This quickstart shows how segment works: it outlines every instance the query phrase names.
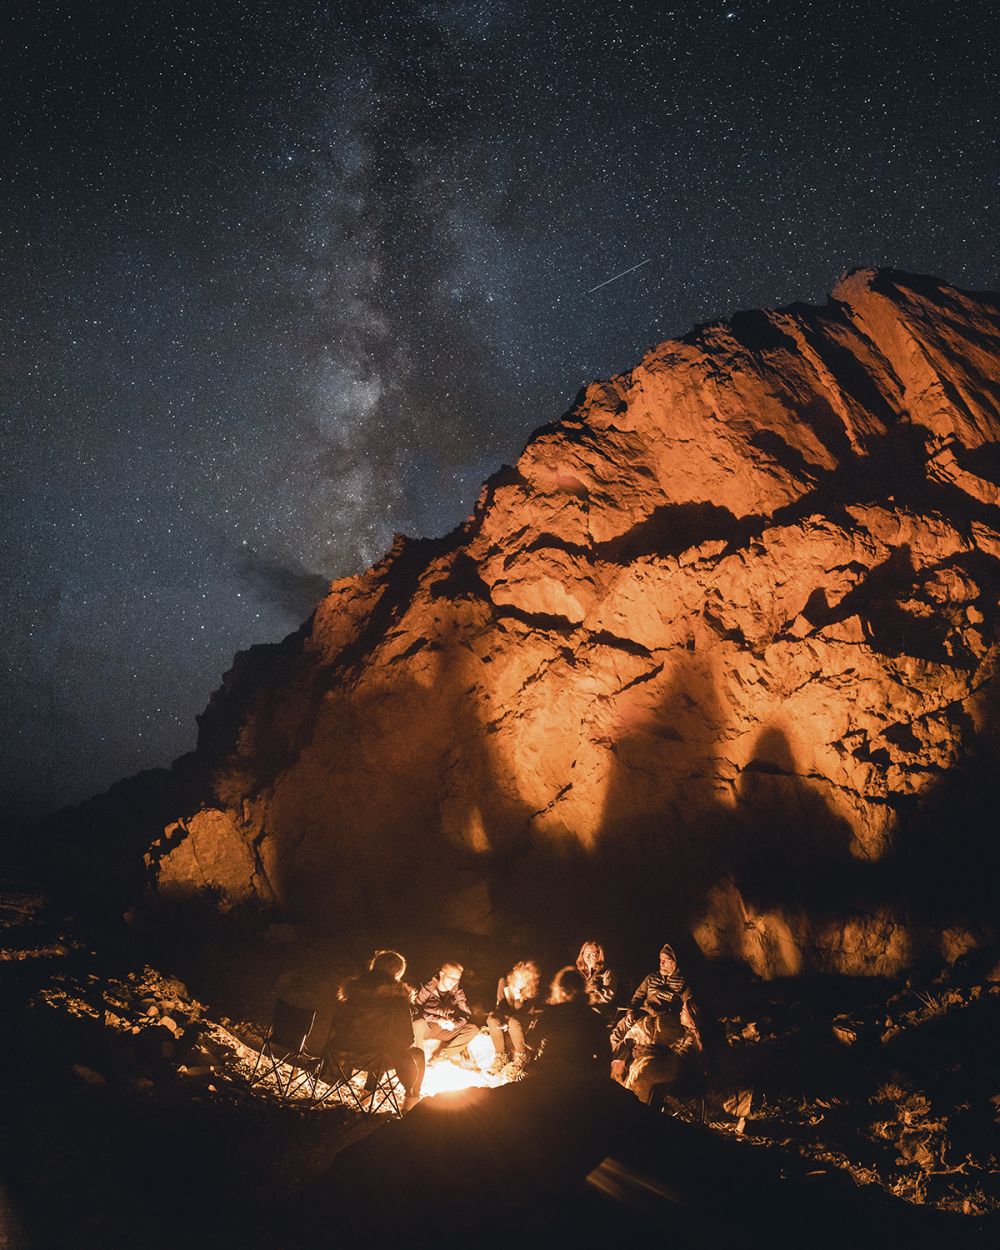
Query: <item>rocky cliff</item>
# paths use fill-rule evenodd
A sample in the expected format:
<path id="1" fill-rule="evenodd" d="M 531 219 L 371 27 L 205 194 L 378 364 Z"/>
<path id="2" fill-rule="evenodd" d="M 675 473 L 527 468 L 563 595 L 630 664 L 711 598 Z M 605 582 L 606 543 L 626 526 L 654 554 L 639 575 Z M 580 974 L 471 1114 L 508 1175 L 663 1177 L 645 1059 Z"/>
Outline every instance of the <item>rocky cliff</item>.
<path id="1" fill-rule="evenodd" d="M 487 481 L 472 518 L 443 540 L 400 540 L 374 569 L 333 584 L 309 622 L 281 645 L 241 654 L 202 718 L 198 753 L 213 793 L 176 811 L 147 852 L 148 874 L 161 898 L 204 892 L 225 904 L 262 899 L 339 922 L 402 915 L 471 927 L 550 923 L 583 933 L 689 934 L 705 953 L 738 955 L 767 976 L 813 967 L 856 973 L 897 968 L 925 954 L 955 954 L 977 941 L 996 913 L 997 636 L 1000 553 L 1000 298 L 890 271 L 854 271 L 823 306 L 743 313 L 653 348 L 630 373 L 588 386 L 565 418 L 534 433 L 518 463 Z"/>

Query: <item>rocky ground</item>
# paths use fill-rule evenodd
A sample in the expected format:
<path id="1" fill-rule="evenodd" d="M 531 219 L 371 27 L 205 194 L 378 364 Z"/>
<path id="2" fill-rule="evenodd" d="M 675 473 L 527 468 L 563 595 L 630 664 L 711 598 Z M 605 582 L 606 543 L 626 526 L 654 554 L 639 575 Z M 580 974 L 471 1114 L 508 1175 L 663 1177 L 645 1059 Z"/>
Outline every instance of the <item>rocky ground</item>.
<path id="1" fill-rule="evenodd" d="M 994 1042 L 1000 1022 L 1000 990 L 996 954 L 981 954 L 898 981 L 813 984 L 790 982 L 757 987 L 756 1003 L 720 1020 L 726 1043 L 716 1068 L 717 1079 L 744 1089 L 745 1133 L 748 1143 L 777 1143 L 795 1153 L 803 1164 L 817 1170 L 843 1169 L 861 1185 L 876 1184 L 908 1202 L 973 1214 L 995 1211 L 1000 1203 L 1000 1076 Z"/>
<path id="2" fill-rule="evenodd" d="M 0 1212 L 3 1250 L 57 1247 L 277 1246 L 336 1245 L 358 1211 L 352 1196 L 389 1168 L 402 1195 L 427 1163 L 429 1141 L 444 1157 L 461 1121 L 422 1106 L 405 1126 L 365 1120 L 337 1102 L 281 1104 L 271 1083 L 247 1084 L 274 985 L 316 994 L 341 971 L 327 948 L 320 953 L 293 930 L 268 930 L 238 956 L 220 947 L 194 968 L 191 987 L 146 963 L 134 943 L 95 943 L 46 913 L 44 900 L 21 889 L 0 895 L 0 974 L 8 1055 L 3 1065 Z M 579 1244 L 587 1231 L 659 1228 L 683 1244 L 715 1244 L 703 1220 L 679 1227 L 671 1187 L 687 1193 L 686 1210 L 712 1207 L 697 1186 L 716 1173 L 730 1195 L 749 1189 L 728 1215 L 723 1235 L 753 1246 L 776 1210 L 787 1212 L 791 1230 L 812 1211 L 852 1212 L 854 1245 L 880 1244 L 886 1238 L 994 1245 L 1000 1192 L 1000 1084 L 995 1043 L 1000 1021 L 1000 970 L 994 957 L 980 954 L 897 981 L 753 982 L 744 977 L 703 977 L 709 1078 L 708 1096 L 670 1105 L 676 1119 L 653 1115 L 614 1086 L 596 1096 L 607 1112 L 546 1143 L 542 1168 L 555 1176 L 583 1141 L 591 1144 L 554 1195 L 532 1197 L 534 1218 L 576 1218 Z M 536 1147 L 566 1110 L 541 1113 L 535 1094 L 506 1090 L 464 1118 L 476 1124 L 521 1099 L 524 1125 L 540 1114 L 543 1126 L 531 1131 Z M 510 1188 L 502 1168 L 487 1163 L 463 1188 L 473 1207 L 481 1184 L 484 1221 L 497 1190 Z M 619 1142 L 625 1124 L 630 1140 L 644 1142 L 637 1164 Z M 649 1211 L 629 1199 L 637 1191 L 658 1196 Z M 238 972 L 223 989 L 218 970 L 228 962 Z M 468 969 L 474 994 L 492 979 Z M 378 1244 L 377 1222 L 365 1225 L 369 1244 Z M 704 1160 L 698 1174 L 682 1179 L 692 1160 Z M 634 1179 L 648 1165 L 660 1180 Z M 668 1133 L 688 1133 L 679 1148 Z"/>

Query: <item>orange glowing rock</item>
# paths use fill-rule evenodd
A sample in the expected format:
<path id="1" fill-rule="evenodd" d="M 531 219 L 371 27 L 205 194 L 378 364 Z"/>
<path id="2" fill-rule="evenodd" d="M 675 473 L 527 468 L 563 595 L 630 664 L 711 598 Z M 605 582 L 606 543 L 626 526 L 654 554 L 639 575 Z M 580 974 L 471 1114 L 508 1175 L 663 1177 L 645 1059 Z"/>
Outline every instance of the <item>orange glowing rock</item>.
<path id="1" fill-rule="evenodd" d="M 988 912 L 979 887 L 946 869 L 958 838 L 971 867 L 984 836 L 975 797 L 995 773 L 1000 470 L 1000 306 L 996 297 L 961 292 L 935 280 L 863 269 L 842 280 L 825 306 L 742 313 L 656 347 L 628 374 L 591 385 L 564 419 L 535 433 L 517 464 L 490 478 L 470 519 L 443 540 L 400 540 L 374 569 L 334 583 L 307 626 L 279 646 L 241 655 L 203 718 L 199 757 L 218 798 L 210 810 L 179 812 L 148 860 L 163 892 L 210 887 L 216 897 L 277 899 L 340 921 L 395 914 L 476 928 L 500 927 L 509 913 L 583 930 L 687 929 L 708 953 L 740 955 L 766 976 L 816 966 L 855 972 L 891 970 L 913 958 L 939 930 L 975 931 Z"/>

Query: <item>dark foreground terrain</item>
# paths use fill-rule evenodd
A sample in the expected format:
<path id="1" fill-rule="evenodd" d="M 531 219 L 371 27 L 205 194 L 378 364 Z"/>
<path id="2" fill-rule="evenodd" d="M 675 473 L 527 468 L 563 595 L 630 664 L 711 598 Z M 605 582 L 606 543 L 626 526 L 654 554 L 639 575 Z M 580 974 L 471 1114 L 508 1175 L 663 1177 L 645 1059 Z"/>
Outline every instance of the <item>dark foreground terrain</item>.
<path id="1" fill-rule="evenodd" d="M 708 1093 L 654 1112 L 609 1080 L 543 1078 L 429 1098 L 403 1122 L 364 1119 L 338 1104 L 280 1103 L 270 1085 L 246 1086 L 256 1041 L 276 992 L 318 1005 L 317 1037 L 336 982 L 367 947 L 364 935 L 322 943 L 285 925 L 233 936 L 208 934 L 153 950 L 135 937 L 96 940 L 47 914 L 43 900 L 12 888 L 0 900 L 3 1028 L 0 1245 L 5 1250 L 141 1247 L 275 1247 L 290 1250 L 343 1245 L 619 1245 L 634 1238 L 680 1246 L 993 1246 L 998 1243 L 1000 1071 L 997 1062 L 1000 991 L 995 958 L 982 954 L 896 982 L 754 983 L 741 976 L 702 976 L 709 1075 Z M 463 951 L 471 996 L 483 1005 L 508 953 L 469 938 Z M 425 935 L 408 945 L 431 968 L 446 939 Z"/>

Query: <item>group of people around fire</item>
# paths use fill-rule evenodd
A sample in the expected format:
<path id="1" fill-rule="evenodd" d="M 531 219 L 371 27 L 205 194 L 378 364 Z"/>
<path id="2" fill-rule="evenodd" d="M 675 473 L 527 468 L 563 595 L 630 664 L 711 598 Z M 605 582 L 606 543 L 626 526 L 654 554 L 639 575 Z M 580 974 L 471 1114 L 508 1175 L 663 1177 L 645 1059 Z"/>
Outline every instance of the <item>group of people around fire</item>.
<path id="1" fill-rule="evenodd" d="M 605 1070 L 645 1101 L 655 1087 L 673 1083 L 683 1064 L 702 1051 L 697 1008 L 671 945 L 661 947 L 657 969 L 642 980 L 626 1003 L 619 1003 L 617 978 L 598 940 L 583 942 L 575 963 L 560 968 L 543 996 L 540 969 L 534 960 L 518 961 L 498 982 L 495 1004 L 484 1023 L 496 1054 L 488 1074 L 513 1080 L 531 1072 L 565 1069 Z M 378 1052 L 388 1057 L 405 1091 L 404 1111 L 418 1103 L 428 1057 L 479 1069 L 468 1048 L 484 1029 L 474 1021 L 462 984 L 463 964 L 447 960 L 429 980 L 414 988 L 405 984 L 406 960 L 397 950 L 377 950 L 365 972 L 340 986 L 331 1043 L 336 1049 L 360 1054 Z"/>

